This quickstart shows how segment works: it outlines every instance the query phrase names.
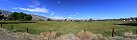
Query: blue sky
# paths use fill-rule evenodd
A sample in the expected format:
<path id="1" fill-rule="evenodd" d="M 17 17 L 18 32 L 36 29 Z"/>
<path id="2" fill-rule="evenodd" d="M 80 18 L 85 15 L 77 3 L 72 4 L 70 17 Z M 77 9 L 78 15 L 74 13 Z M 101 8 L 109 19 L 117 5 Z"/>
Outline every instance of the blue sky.
<path id="1" fill-rule="evenodd" d="M 28 14 L 32 14 L 39 15 L 52 18 L 59 19 L 69 18 L 74 19 L 72 18 L 81 19 L 86 19 L 90 18 L 97 19 L 101 19 L 116 18 L 120 18 L 133 17 L 137 17 L 137 0 L 0 0 L 0 9 L 10 11 L 20 12 L 24 12 Z"/>

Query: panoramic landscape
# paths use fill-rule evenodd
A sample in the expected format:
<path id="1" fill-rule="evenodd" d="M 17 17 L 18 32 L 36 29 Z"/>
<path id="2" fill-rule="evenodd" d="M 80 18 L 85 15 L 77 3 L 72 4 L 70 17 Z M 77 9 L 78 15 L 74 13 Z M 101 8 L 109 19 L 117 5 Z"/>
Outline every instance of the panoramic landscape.
<path id="1" fill-rule="evenodd" d="M 136 0 L 0 0 L 0 40 L 137 40 L 137 5 Z"/>

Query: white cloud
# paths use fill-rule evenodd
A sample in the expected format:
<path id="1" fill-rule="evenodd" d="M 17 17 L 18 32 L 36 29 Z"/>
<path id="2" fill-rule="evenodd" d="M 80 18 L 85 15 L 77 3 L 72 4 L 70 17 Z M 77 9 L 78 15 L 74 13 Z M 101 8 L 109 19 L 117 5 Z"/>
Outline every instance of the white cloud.
<path id="1" fill-rule="evenodd" d="M 71 16 L 76 16 L 80 14 L 81 13 L 76 13 L 72 15 L 68 15 Z"/>
<path id="2" fill-rule="evenodd" d="M 77 16 L 75 15 L 68 15 L 71 16 Z"/>
<path id="3" fill-rule="evenodd" d="M 19 9 L 17 8 L 12 8 L 15 9 Z"/>
<path id="4" fill-rule="evenodd" d="M 66 17 L 57 16 L 53 16 L 49 18 L 56 19 L 63 19 L 74 20 L 89 20 L 89 18 L 85 18 L 81 17 L 80 18 L 70 17 L 64 18 Z"/>
<path id="5" fill-rule="evenodd" d="M 16 11 L 12 11 L 10 12 L 14 12 Z"/>
<path id="6" fill-rule="evenodd" d="M 19 8 L 18 9 L 23 10 L 33 12 L 38 12 L 45 13 L 49 13 L 49 9 L 43 8 Z M 16 9 L 18 8 L 14 8 L 15 9 Z"/>
<path id="7" fill-rule="evenodd" d="M 49 18 L 56 19 L 66 19 L 66 18 L 59 16 L 54 16 Z"/>
<path id="8" fill-rule="evenodd" d="M 71 18 L 73 17 L 69 17 L 67 18 Z"/>
<path id="9" fill-rule="evenodd" d="M 56 13 L 51 13 L 50 16 L 52 16 Z"/>
<path id="10" fill-rule="evenodd" d="M 50 11 L 50 16 L 53 16 L 55 13 L 52 11 Z"/>
<path id="11" fill-rule="evenodd" d="M 76 13 L 77 16 L 79 13 Z"/>
<path id="12" fill-rule="evenodd" d="M 29 5 L 29 7 L 36 7 L 41 5 L 41 3 L 40 2 L 35 0 L 32 5 Z"/>

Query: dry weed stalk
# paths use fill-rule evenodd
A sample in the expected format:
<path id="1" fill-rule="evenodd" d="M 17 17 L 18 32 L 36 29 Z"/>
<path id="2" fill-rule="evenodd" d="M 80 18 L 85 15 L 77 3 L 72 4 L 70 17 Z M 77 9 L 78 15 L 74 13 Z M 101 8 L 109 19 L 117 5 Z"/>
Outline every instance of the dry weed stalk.
<path id="1" fill-rule="evenodd" d="M 39 34 L 45 38 L 45 40 L 51 40 L 56 38 L 56 32 L 43 32 Z"/>
<path id="2" fill-rule="evenodd" d="M 94 33 L 87 31 L 83 31 L 83 30 L 79 32 L 78 33 L 78 37 L 82 40 L 107 40 L 107 38 L 105 36 L 104 38 L 102 34 L 92 34 Z"/>
<path id="3" fill-rule="evenodd" d="M 90 33 L 92 32 L 81 30 L 83 31 L 78 32 L 78 37 L 82 40 L 92 40 L 92 37 L 93 33 Z"/>

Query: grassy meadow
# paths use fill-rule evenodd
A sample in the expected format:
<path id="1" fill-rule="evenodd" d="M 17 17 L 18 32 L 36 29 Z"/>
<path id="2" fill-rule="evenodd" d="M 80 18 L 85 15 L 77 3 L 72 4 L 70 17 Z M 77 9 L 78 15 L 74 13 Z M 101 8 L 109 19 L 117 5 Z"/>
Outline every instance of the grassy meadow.
<path id="1" fill-rule="evenodd" d="M 61 22 L 57 21 L 34 21 L 37 23 L 26 23 L 12 24 L 3 24 L 3 28 L 7 29 L 11 31 L 12 31 L 11 26 L 12 25 L 13 25 L 14 31 L 21 32 L 26 32 L 27 28 L 26 30 L 27 26 L 29 29 L 29 33 L 34 34 L 39 34 L 41 32 L 51 32 L 49 31 L 53 32 L 57 32 L 60 36 L 61 33 L 61 35 L 71 33 L 77 34 L 76 33 L 82 30 L 91 31 L 89 32 L 103 34 L 105 36 L 111 36 L 112 28 L 115 28 L 115 32 L 119 35 L 122 35 L 123 31 L 124 33 L 127 28 L 129 32 L 130 31 L 135 31 L 137 28 L 137 26 L 130 26 L 122 25 L 118 25 L 116 24 L 128 23 L 130 22 L 118 21 L 99 21 L 85 22 L 78 22 L 64 21 L 59 21 Z M 3 21 L 6 22 L 10 22 L 8 21 Z M 9 21 L 12 22 L 16 22 L 14 21 Z M 2 22 L 1 20 L 0 22 Z"/>

